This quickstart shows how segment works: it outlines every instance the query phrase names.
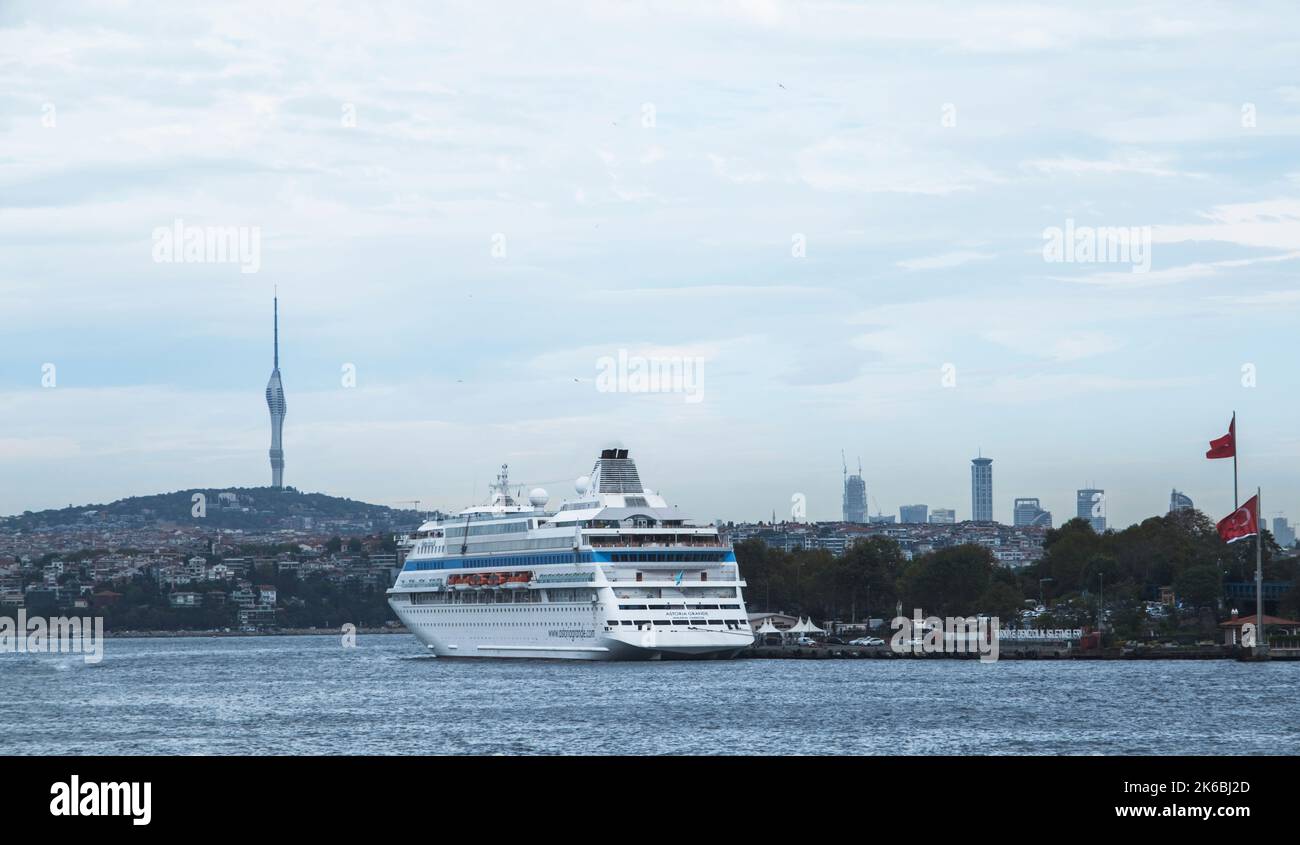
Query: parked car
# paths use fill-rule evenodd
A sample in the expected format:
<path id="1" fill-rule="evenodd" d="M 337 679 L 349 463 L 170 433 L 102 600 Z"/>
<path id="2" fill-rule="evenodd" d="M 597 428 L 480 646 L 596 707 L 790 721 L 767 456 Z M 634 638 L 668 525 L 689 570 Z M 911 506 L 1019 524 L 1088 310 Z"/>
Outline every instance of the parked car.
<path id="1" fill-rule="evenodd" d="M 829 637 L 825 638 L 824 643 L 828 645 L 841 645 L 845 644 L 842 639 L 834 636 Z"/>
<path id="2" fill-rule="evenodd" d="M 865 637 L 853 640 L 849 644 L 859 646 L 882 646 L 885 644 L 883 639 L 872 637 Z"/>
<path id="3" fill-rule="evenodd" d="M 795 645 L 806 647 L 814 647 L 818 646 L 818 641 L 806 636 L 801 636 L 795 641 Z"/>

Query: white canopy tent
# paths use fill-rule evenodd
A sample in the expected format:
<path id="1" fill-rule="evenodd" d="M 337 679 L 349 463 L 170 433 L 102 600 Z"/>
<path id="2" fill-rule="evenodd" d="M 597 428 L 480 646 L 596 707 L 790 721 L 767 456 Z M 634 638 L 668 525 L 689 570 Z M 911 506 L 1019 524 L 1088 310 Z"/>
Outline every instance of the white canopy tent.
<path id="1" fill-rule="evenodd" d="M 811 617 L 807 618 L 800 617 L 799 622 L 784 633 L 799 634 L 826 633 L 825 631 L 817 626 L 812 622 Z"/>
<path id="2" fill-rule="evenodd" d="M 806 619 L 800 616 L 798 623 L 780 633 L 791 635 L 801 635 L 817 633 L 825 633 L 824 629 L 820 628 L 813 623 L 810 617 Z"/>

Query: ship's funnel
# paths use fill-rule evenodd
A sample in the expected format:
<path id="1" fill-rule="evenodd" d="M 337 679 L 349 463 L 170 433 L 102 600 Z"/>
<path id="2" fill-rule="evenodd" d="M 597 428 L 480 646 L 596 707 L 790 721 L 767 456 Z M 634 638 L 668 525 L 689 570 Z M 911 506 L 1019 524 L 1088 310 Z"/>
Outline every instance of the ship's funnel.
<path id="1" fill-rule="evenodd" d="M 644 492 L 635 463 L 629 458 L 627 449 L 606 449 L 601 451 L 591 474 L 591 486 L 597 493 L 607 493 L 620 494 Z"/>

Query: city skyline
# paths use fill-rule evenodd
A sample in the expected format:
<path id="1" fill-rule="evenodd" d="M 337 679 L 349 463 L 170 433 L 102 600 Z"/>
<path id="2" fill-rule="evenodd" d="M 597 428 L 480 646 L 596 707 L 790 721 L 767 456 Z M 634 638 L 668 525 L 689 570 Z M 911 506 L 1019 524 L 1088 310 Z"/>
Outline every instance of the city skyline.
<path id="1" fill-rule="evenodd" d="M 970 460 L 971 496 L 970 521 L 987 521 L 1012 526 L 1039 524 L 1051 525 L 1051 511 L 1041 507 L 1038 497 L 1015 497 L 1012 502 L 1010 520 L 998 520 L 992 473 L 993 459 L 981 455 Z M 273 370 L 265 391 L 265 398 L 270 415 L 272 436 L 269 454 L 273 488 L 283 488 L 284 454 L 282 436 L 287 407 L 280 372 L 278 291 L 273 294 Z M 862 462 L 859 457 L 857 473 L 851 474 L 841 451 L 843 478 L 840 522 L 866 522 L 893 521 L 895 517 L 886 514 L 875 497 L 868 497 Z M 1076 493 L 1076 517 L 1087 520 L 1099 534 L 1107 529 L 1105 489 L 1077 488 Z M 954 514 L 957 522 L 965 521 L 958 510 L 913 503 L 898 503 L 898 523 L 933 521 L 929 517 Z M 1174 488 L 1170 495 L 1168 512 L 1183 507 L 1195 507 L 1186 494 Z M 1032 503 L 1035 512 L 1022 521 L 1023 503 Z M 804 516 L 807 522 L 836 522 L 832 519 L 821 520 L 811 516 Z M 1273 512 L 1280 518 L 1282 526 L 1288 524 L 1281 510 Z M 728 521 L 753 522 L 759 519 L 741 518 Z M 871 503 L 877 504 L 877 514 L 870 514 Z M 919 513 L 923 518 L 908 520 L 909 513 L 914 516 Z M 1161 516 L 1158 510 L 1146 516 Z M 474 504 L 473 500 L 466 500 L 465 505 Z"/>
<path id="2" fill-rule="evenodd" d="M 934 521 L 933 517 L 954 514 L 956 521 L 988 521 L 1015 527 L 1041 526 L 1053 527 L 1052 511 L 1043 507 L 1040 497 L 1017 496 L 1012 499 L 1010 520 L 998 520 L 992 473 L 993 459 L 981 455 L 970 462 L 972 512 L 963 518 L 957 509 L 933 506 L 927 503 L 898 503 L 898 524 L 920 524 Z M 1192 497 L 1173 487 L 1164 510 L 1157 508 L 1132 523 L 1112 526 L 1108 520 L 1106 490 L 1092 486 L 1074 489 L 1074 518 L 1085 519 L 1097 533 L 1103 533 L 1109 528 L 1122 529 L 1150 517 L 1160 516 L 1184 509 L 1197 509 Z M 844 469 L 844 511 L 839 520 L 806 518 L 806 522 L 875 522 L 876 514 L 861 520 L 849 518 L 848 502 L 860 495 L 865 498 L 865 475 L 860 462 L 857 474 L 848 475 L 847 464 Z M 1273 524 L 1289 531 L 1289 521 L 1284 510 L 1275 510 Z M 989 519 L 977 519 L 975 509 L 982 502 L 991 514 Z M 878 511 L 883 518 L 891 518 L 882 511 Z M 733 520 L 740 522 L 753 522 L 761 520 Z M 806 497 L 800 500 L 807 505 Z"/>
<path id="3" fill-rule="evenodd" d="M 998 459 L 993 515 L 1007 522 L 1015 497 L 1035 496 L 1060 522 L 1086 479 L 1105 489 L 1108 525 L 1120 528 L 1160 512 L 1174 486 L 1214 518 L 1232 510 L 1231 470 L 1200 456 L 1238 410 L 1242 489 L 1263 488 L 1271 511 L 1300 512 L 1300 374 L 1293 365 L 1300 235 L 1300 96 L 1289 65 L 1293 42 L 1269 17 L 1162 3 L 1114 3 L 1024 15 L 1009 29 L 962 5 L 832 10 L 784 3 L 582 11 L 560 24 L 538 9 L 489 20 L 475 10 L 394 3 L 380 22 L 330 8 L 266 17 L 251 6 L 140 9 L 92 4 L 74 19 L 45 4 L 15 0 L 0 10 L 0 38 L 11 50 L 0 133 L 11 164 L 0 176 L 6 267 L 0 279 L 10 330 L 0 337 L 0 514 L 185 489 L 262 485 L 267 473 L 264 303 L 278 284 L 292 304 L 294 422 L 283 433 L 294 487 L 394 505 L 414 498 L 447 510 L 481 501 L 502 461 L 561 498 L 603 445 L 634 447 L 648 479 L 702 518 L 754 519 L 805 495 L 809 520 L 842 514 L 839 448 L 862 457 L 870 514 L 921 502 L 967 515 L 969 454 L 979 448 Z M 704 362 L 696 392 L 599 388 L 599 361 L 621 355 Z M 1151 248 L 1138 261 L 1106 263 L 1048 249 L 1052 232 L 1148 228 Z M 230 255 L 181 247 L 228 227 L 235 231 Z M 1174 73 L 1154 71 L 1141 45 L 1153 44 Z M 498 46 L 467 54 L 466 41 Z"/>

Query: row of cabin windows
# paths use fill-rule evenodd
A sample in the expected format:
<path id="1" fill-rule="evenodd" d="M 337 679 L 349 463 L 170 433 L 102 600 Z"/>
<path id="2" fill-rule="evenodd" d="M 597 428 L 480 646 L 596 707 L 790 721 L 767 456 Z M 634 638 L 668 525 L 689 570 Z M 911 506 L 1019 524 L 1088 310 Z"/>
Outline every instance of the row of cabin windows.
<path id="1" fill-rule="evenodd" d="M 747 620 L 720 620 L 691 619 L 691 620 L 607 620 L 606 630 L 611 630 L 620 626 L 634 626 L 639 630 L 647 626 L 674 627 L 691 627 L 708 625 L 713 626 L 721 626 L 725 625 L 728 630 L 741 630 L 751 628 Z"/>
<path id="2" fill-rule="evenodd" d="M 650 605 L 620 604 L 618 609 L 623 610 L 731 610 L 740 610 L 740 605 L 699 605 L 690 607 L 680 604 L 658 604 Z"/>
<path id="3" fill-rule="evenodd" d="M 635 581 L 640 582 L 644 580 L 644 573 L 640 572 L 636 572 Z M 702 582 L 707 581 L 708 576 L 708 572 L 700 572 L 699 582 L 700 580 Z"/>
<path id="4" fill-rule="evenodd" d="M 592 552 L 584 552 L 576 554 L 572 552 L 545 554 L 498 556 L 489 558 L 477 557 L 452 557 L 426 561 L 408 561 L 404 567 L 405 571 L 416 571 L 463 568 L 528 566 L 578 562 L 589 563 L 595 561 Z"/>
<path id="5" fill-rule="evenodd" d="M 568 612 L 577 613 L 588 612 L 589 608 L 581 605 L 574 607 L 542 606 L 529 607 L 514 607 L 506 606 L 493 609 L 504 612 L 519 611 L 526 611 L 530 613 L 547 612 Z M 466 612 L 482 613 L 481 609 L 474 607 L 451 607 L 449 608 L 436 608 L 420 609 L 412 612 L 430 612 L 435 611 L 439 613 Z"/>
<path id="6" fill-rule="evenodd" d="M 527 520 L 514 522 L 494 523 L 475 525 L 471 524 L 468 529 L 469 536 L 475 536 L 525 532 L 529 529 L 531 523 Z M 446 533 L 447 538 L 460 538 L 466 535 L 466 526 L 447 526 Z"/>
<path id="7" fill-rule="evenodd" d="M 640 560 L 652 560 L 656 563 L 679 563 L 708 562 L 708 560 L 723 560 L 728 553 L 724 551 L 610 551 L 610 560 L 615 563 L 636 563 Z"/>
<path id="8" fill-rule="evenodd" d="M 736 610 L 740 609 L 739 605 L 732 605 L 702 604 L 689 606 L 682 604 L 649 604 L 647 605 L 619 605 L 620 609 L 677 610 L 708 610 L 729 609 Z"/>
<path id="9" fill-rule="evenodd" d="M 500 609 L 507 609 L 512 604 L 535 605 L 542 603 L 541 591 L 531 590 L 493 592 L 417 592 L 409 594 L 411 604 L 440 604 L 469 605 L 478 608 L 488 606 Z M 572 603 L 589 602 L 595 599 L 595 591 L 589 588 L 553 589 L 546 591 L 549 603 Z"/>
<path id="10" fill-rule="evenodd" d="M 695 562 L 720 561 L 724 559 L 728 553 L 720 550 L 707 552 L 693 551 L 651 552 L 618 552 L 610 553 L 611 562 L 628 562 L 649 561 L 664 562 L 668 561 Z"/>

